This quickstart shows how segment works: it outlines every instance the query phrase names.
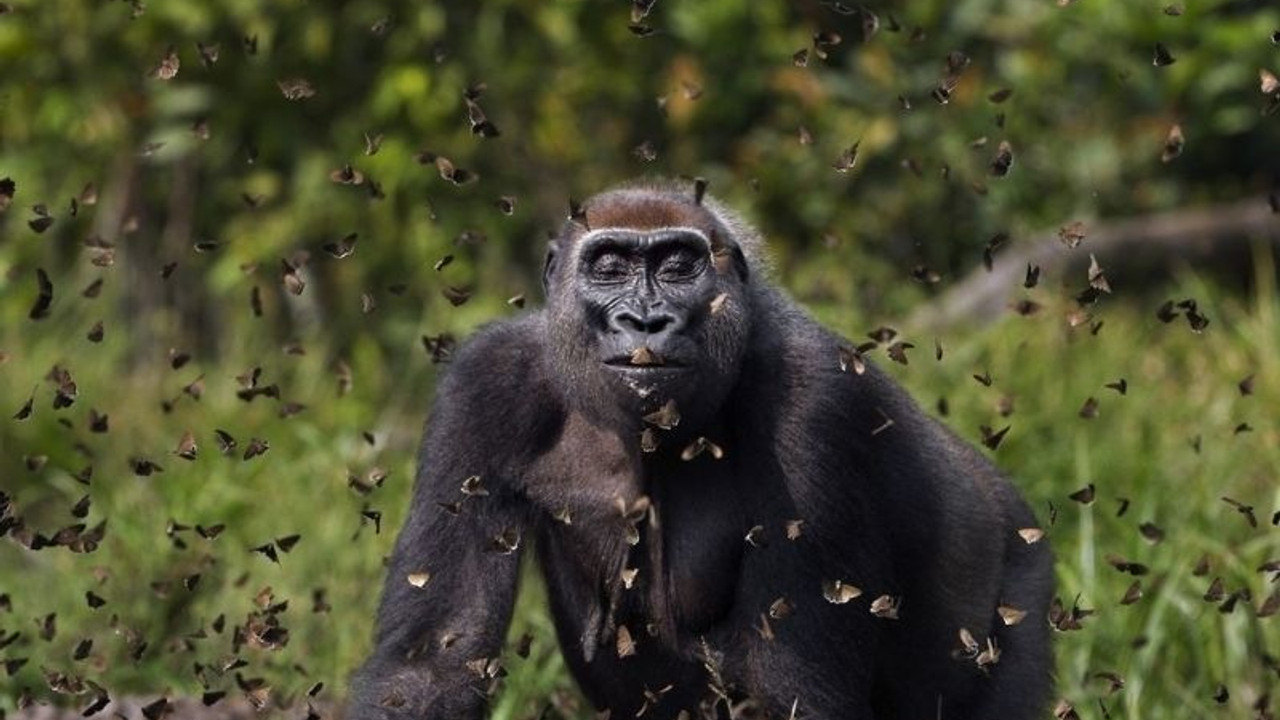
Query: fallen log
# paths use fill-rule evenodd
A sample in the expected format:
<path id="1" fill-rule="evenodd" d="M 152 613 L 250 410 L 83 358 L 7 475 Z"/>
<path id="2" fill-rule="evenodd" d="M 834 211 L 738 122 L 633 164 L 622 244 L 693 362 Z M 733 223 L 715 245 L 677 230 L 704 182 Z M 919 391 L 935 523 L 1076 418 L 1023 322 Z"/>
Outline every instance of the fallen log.
<path id="1" fill-rule="evenodd" d="M 1280 216 L 1273 208 L 1271 198 L 1261 196 L 1229 204 L 1160 213 L 1113 221 L 1086 228 L 1086 235 L 1077 248 L 1068 248 L 1056 230 L 1040 233 L 1005 252 L 995 254 L 990 271 L 981 266 L 919 310 L 909 320 L 914 328 L 937 328 L 962 323 L 986 324 L 998 319 L 1021 293 L 1028 265 L 1040 267 L 1042 275 L 1059 277 L 1079 269 L 1082 286 L 1092 253 L 1114 279 L 1117 269 L 1129 275 L 1142 268 L 1165 268 L 1174 263 L 1200 267 L 1222 262 L 1226 258 L 1247 255 L 1254 241 L 1264 241 L 1274 247 L 1280 246 Z"/>

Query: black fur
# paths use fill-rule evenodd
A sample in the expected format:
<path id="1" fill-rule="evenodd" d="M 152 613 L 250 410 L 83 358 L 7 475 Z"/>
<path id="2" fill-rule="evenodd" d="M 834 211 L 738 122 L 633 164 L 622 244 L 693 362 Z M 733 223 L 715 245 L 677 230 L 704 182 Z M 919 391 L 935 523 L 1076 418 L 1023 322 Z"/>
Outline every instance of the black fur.
<path id="1" fill-rule="evenodd" d="M 730 717 L 734 717 L 1018 720 L 1042 713 L 1050 687 L 1050 647 L 1046 614 L 1053 583 L 1047 543 L 1027 544 L 1017 532 L 1036 523 L 1015 490 L 982 455 L 924 414 L 903 391 L 871 365 L 862 375 L 840 365 L 842 339 L 825 330 L 766 282 L 758 237 L 709 197 L 700 206 L 685 188 L 615 190 L 586 203 L 585 218 L 568 223 L 547 266 L 548 308 L 480 331 L 458 354 L 438 391 L 423 447 L 413 507 L 393 554 L 378 620 L 376 651 L 354 679 L 350 718 L 482 718 L 491 682 L 478 660 L 499 657 L 515 599 L 519 552 L 532 545 L 548 583 L 553 616 L 566 661 L 590 701 L 616 718 Z M 637 271 L 635 284 L 598 285 L 583 276 L 582 245 L 621 225 L 657 237 L 665 226 L 693 227 L 710 241 L 706 273 L 677 288 Z M 694 366 L 685 372 L 610 368 L 600 364 L 622 334 L 643 345 L 646 337 Z M 962 628 L 986 651 L 988 638 L 1001 651 L 997 662 L 981 667 L 959 638 Z M 682 420 L 668 431 L 640 419 L 674 398 Z M 858 587 L 863 594 L 842 605 L 824 599 L 824 585 L 836 579 Z M 671 312 L 674 322 L 609 320 L 638 301 L 639 314 Z M 897 619 L 873 615 L 870 603 L 884 594 L 899 602 Z M 1024 622 L 1007 627 L 997 614 L 999 604 L 1027 611 Z M 700 437 L 724 452 L 684 459 Z M 634 377 L 657 378 L 646 396 L 635 393 Z M 657 443 L 656 452 L 642 452 L 641 432 Z M 637 571 L 630 589 L 621 581 L 625 568 Z"/>

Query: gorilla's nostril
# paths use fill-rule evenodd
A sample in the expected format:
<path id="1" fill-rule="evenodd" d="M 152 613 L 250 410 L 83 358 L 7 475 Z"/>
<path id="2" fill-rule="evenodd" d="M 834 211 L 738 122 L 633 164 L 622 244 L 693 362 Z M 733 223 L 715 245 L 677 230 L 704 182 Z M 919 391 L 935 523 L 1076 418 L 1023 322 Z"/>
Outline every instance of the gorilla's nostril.
<path id="1" fill-rule="evenodd" d="M 676 319 L 672 315 L 665 313 L 644 314 L 640 315 L 627 310 L 614 315 L 614 324 L 618 329 L 633 333 L 648 335 L 654 335 L 659 334 L 670 328 Z"/>
<path id="2" fill-rule="evenodd" d="M 613 324 L 620 329 L 631 330 L 638 330 L 642 329 L 641 319 L 636 315 L 628 311 L 625 311 L 614 314 L 613 318 Z"/>
<path id="3" fill-rule="evenodd" d="M 675 319 L 671 316 L 664 313 L 659 315 L 652 315 L 646 318 L 646 331 L 651 334 L 656 334 L 668 329 Z"/>

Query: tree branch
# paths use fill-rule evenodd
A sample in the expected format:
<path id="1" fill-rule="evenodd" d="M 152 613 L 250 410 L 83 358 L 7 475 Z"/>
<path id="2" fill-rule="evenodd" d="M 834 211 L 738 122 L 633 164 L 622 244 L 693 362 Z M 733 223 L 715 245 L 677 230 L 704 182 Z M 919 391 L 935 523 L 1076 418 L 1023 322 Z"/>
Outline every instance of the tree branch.
<path id="1" fill-rule="evenodd" d="M 1088 234 L 1077 249 L 1066 249 L 1055 230 L 1041 233 L 1014 250 L 996 255 L 991 271 L 980 267 L 918 311 L 910 319 L 914 327 L 941 327 L 959 322 L 990 323 L 1004 313 L 1021 288 L 1028 264 L 1040 266 L 1043 276 L 1080 268 L 1082 284 L 1091 253 L 1108 269 L 1121 267 L 1140 268 L 1169 264 L 1170 260 L 1187 263 L 1211 262 L 1246 248 L 1251 240 L 1265 239 L 1274 246 L 1280 246 L 1280 214 L 1273 213 L 1266 197 L 1256 197 L 1236 203 L 1162 213 L 1114 221 L 1088 230 Z"/>

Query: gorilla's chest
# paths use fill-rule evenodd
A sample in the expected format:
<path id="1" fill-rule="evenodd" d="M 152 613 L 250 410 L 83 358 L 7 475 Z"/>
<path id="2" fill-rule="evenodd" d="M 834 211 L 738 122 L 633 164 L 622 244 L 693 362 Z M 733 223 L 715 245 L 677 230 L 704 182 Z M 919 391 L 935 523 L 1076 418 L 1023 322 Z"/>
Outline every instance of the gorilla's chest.
<path id="1" fill-rule="evenodd" d="M 745 458 L 728 455 L 716 460 L 709 452 L 685 461 L 676 453 L 658 457 L 633 454 L 614 438 L 599 436 L 585 447 L 577 435 L 573 441 L 554 450 L 541 462 L 542 476 L 529 491 L 549 519 L 544 524 L 544 567 L 552 569 L 547 582 L 562 608 L 578 619 L 576 628 L 565 628 L 586 643 L 611 644 L 621 626 L 640 643 L 648 636 L 670 643 L 707 632 L 730 611 L 738 588 L 740 565 L 748 531 L 748 490 L 739 484 Z M 564 481 L 570 477 L 592 477 L 594 482 L 578 486 Z"/>
<path id="2" fill-rule="evenodd" d="M 655 468 L 648 480 L 655 511 L 645 553 L 651 561 L 650 578 L 661 589 L 652 605 L 664 600 L 678 630 L 696 633 L 705 632 L 728 611 L 737 590 L 739 570 L 747 532 L 746 511 L 741 502 L 746 496 L 745 489 L 738 486 L 737 462 L 731 459 L 714 460 L 707 456 L 688 463 Z"/>

